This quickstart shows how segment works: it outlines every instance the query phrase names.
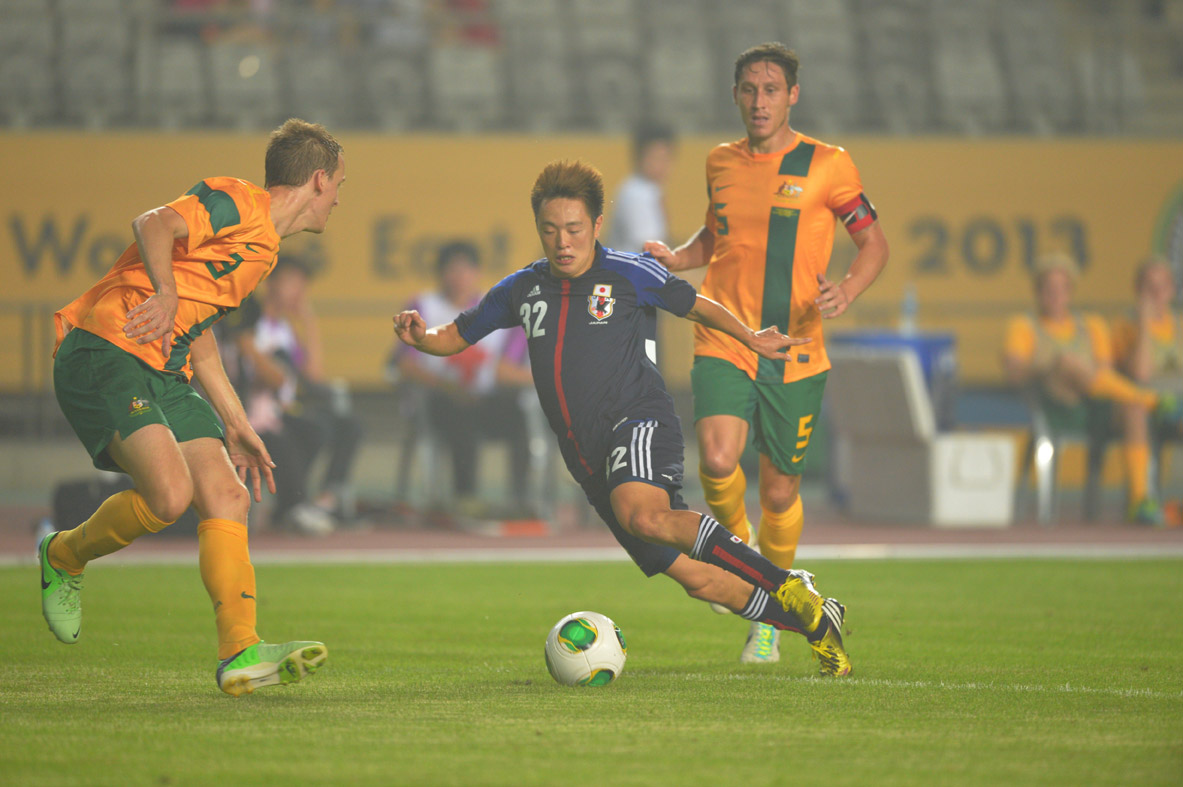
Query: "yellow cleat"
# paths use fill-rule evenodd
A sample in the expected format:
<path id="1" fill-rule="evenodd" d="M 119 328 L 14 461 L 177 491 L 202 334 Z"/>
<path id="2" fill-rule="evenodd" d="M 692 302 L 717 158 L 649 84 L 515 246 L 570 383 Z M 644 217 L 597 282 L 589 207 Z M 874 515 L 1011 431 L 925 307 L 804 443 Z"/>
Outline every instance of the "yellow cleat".
<path id="1" fill-rule="evenodd" d="M 819 662 L 819 674 L 824 677 L 841 677 L 851 675 L 852 665 L 845 650 L 841 632 L 846 608 L 834 599 L 824 599 L 823 616 L 817 631 L 808 637 L 814 656 Z"/>
<path id="2" fill-rule="evenodd" d="M 813 586 L 813 575 L 803 570 L 789 570 L 789 578 L 775 591 L 775 596 L 784 610 L 796 616 L 802 624 L 802 631 L 808 637 L 818 630 L 823 614 L 823 599 Z"/>

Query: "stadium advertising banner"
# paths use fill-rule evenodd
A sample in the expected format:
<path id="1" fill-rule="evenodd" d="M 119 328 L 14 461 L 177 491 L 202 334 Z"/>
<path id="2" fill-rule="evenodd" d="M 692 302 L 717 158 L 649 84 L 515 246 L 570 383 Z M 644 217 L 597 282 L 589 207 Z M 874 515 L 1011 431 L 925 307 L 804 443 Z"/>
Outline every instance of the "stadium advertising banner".
<path id="1" fill-rule="evenodd" d="M 1173 142 L 896 140 L 853 138 L 839 140 L 850 150 L 891 243 L 892 258 L 881 280 L 856 305 L 843 328 L 894 327 L 902 294 L 910 283 L 918 293 L 920 328 L 956 333 L 963 382 L 997 383 L 1001 325 L 1008 313 L 1031 308 L 1028 266 L 1038 253 L 1058 248 L 1074 255 L 1085 269 L 1078 291 L 1079 302 L 1111 315 L 1132 305 L 1132 268 L 1152 249 L 1166 252 L 1177 266 L 1183 263 L 1183 144 Z M 300 235 L 286 240 L 280 255 L 298 255 L 319 271 L 312 291 L 325 336 L 329 371 L 361 385 L 382 385 L 384 360 L 392 344 L 390 317 L 416 293 L 431 286 L 435 251 L 450 239 L 467 238 L 482 251 L 487 284 L 540 255 L 529 206 L 529 188 L 542 165 L 556 158 L 582 157 L 603 170 L 610 194 L 629 172 L 629 142 L 621 137 L 507 137 L 343 135 L 348 177 L 325 235 Z M 6 188 L 0 196 L 0 278 L 0 328 L 9 339 L 0 350 L 0 390 L 41 391 L 50 385 L 51 314 L 97 280 L 131 241 L 130 221 L 139 213 L 177 197 L 205 176 L 235 175 L 261 184 L 265 134 L 3 134 Z M 676 243 L 698 228 L 706 208 L 703 161 L 710 147 L 722 139 L 684 138 L 666 200 Z M 688 384 L 690 330 L 666 330 L 665 365 L 675 387 Z M 839 229 L 831 274 L 840 277 L 854 250 Z"/>

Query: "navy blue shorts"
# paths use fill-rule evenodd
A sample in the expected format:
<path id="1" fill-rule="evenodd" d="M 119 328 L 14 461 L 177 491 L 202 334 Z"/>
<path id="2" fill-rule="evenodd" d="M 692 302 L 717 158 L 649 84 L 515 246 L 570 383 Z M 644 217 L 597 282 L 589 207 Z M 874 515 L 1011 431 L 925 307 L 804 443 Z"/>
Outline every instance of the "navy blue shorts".
<path id="1" fill-rule="evenodd" d="M 681 552 L 673 547 L 647 542 L 625 531 L 615 517 L 610 501 L 611 490 L 626 482 L 643 482 L 665 489 L 669 495 L 671 508 L 677 510 L 688 510 L 679 493 L 683 478 L 683 445 L 681 431 L 675 418 L 672 424 L 651 419 L 624 422 L 617 427 L 603 469 L 583 482 L 582 487 L 589 501 L 637 566 L 649 577 L 665 572 Z"/>

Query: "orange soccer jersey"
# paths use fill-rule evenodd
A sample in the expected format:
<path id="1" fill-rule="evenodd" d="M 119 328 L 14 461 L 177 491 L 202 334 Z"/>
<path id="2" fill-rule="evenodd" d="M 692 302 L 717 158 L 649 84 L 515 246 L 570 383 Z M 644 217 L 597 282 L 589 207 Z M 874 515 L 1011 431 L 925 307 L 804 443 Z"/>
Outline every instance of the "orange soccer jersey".
<path id="1" fill-rule="evenodd" d="M 707 179 L 710 202 L 705 224 L 714 237 L 714 251 L 700 292 L 724 305 L 754 330 L 774 325 L 792 337 L 811 337 L 813 342 L 793 348 L 794 362 L 788 363 L 761 359 L 735 339 L 697 324 L 695 328 L 695 354 L 727 359 L 759 382 L 789 382 L 817 375 L 831 367 L 823 342 L 822 317 L 814 302 L 819 294 L 818 274 L 825 274 L 832 249 L 836 217 L 840 217 L 852 234 L 875 221 L 874 209 L 864 196 L 858 172 L 846 150 L 797 134 L 789 148 L 769 154 L 753 154 L 746 139 L 716 147 L 707 157 Z"/>
<path id="2" fill-rule="evenodd" d="M 177 239 L 173 249 L 173 269 L 179 301 L 169 357 L 162 356 L 159 342 L 139 344 L 123 335 L 127 312 L 155 293 L 135 243 L 129 246 L 109 271 L 98 283 L 55 315 L 58 346 L 68 331 L 77 327 L 108 340 L 154 368 L 188 378 L 191 373 L 189 350 L 192 342 L 221 317 L 237 308 L 266 276 L 276 263 L 280 239 L 270 218 L 270 194 L 264 189 L 237 178 L 215 177 L 200 182 L 181 197 L 167 204 L 185 220 L 189 236 Z"/>

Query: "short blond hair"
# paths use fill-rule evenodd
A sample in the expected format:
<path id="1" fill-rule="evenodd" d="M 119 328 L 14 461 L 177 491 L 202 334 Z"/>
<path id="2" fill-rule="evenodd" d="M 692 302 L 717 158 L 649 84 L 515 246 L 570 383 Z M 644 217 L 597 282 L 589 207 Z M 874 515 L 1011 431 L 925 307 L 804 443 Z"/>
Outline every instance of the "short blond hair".
<path id="1" fill-rule="evenodd" d="M 1032 277 L 1037 288 L 1046 276 L 1055 271 L 1061 271 L 1068 275 L 1071 282 L 1075 284 L 1080 278 L 1080 269 L 1075 260 L 1066 253 L 1057 251 L 1045 254 L 1036 259 L 1032 268 Z"/>
<path id="2" fill-rule="evenodd" d="M 282 186 L 301 186 L 308 182 L 317 170 L 324 170 L 330 177 L 337 168 L 339 155 L 343 148 L 324 126 L 292 117 L 271 133 L 265 159 L 265 187 Z"/>
<path id="3" fill-rule="evenodd" d="M 531 192 L 531 203 L 535 217 L 537 218 L 543 202 L 553 198 L 563 198 L 578 199 L 582 201 L 593 221 L 603 215 L 604 199 L 604 188 L 602 175 L 595 167 L 578 160 L 551 161 L 537 177 Z"/>

